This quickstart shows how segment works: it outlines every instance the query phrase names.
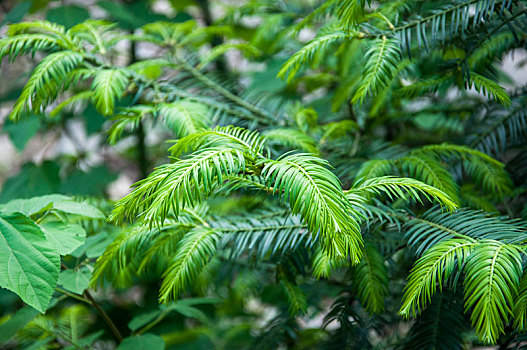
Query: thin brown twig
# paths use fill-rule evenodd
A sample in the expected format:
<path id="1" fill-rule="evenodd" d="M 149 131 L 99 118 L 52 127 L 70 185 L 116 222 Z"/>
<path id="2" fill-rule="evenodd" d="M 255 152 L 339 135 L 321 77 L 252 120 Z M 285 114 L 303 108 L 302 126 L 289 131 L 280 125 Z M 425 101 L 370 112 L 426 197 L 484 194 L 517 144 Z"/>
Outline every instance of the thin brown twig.
<path id="1" fill-rule="evenodd" d="M 100 314 L 114 335 L 118 343 L 120 343 L 123 339 L 122 335 L 121 334 L 113 322 L 110 318 L 97 302 L 94 299 L 88 290 L 85 290 L 84 293 L 85 297 L 90 301 L 92 305 Z"/>
<path id="2" fill-rule="evenodd" d="M 59 287 L 56 290 L 64 294 L 84 302 L 90 303 L 100 314 L 107 325 L 110 329 L 114 335 L 119 344 L 123 339 L 121 334 L 111 319 L 102 308 L 94 299 L 89 291 L 85 289 L 84 293 L 85 299 L 80 295 L 73 294 Z M 64 270 L 68 270 L 68 267 L 61 262 L 61 266 Z"/>

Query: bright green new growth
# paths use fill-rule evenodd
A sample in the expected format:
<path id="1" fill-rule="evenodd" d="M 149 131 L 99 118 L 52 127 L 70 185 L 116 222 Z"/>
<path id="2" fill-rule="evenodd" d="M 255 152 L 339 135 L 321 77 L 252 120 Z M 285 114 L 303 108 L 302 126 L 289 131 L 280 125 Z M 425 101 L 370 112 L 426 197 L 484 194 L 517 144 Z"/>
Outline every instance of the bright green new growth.
<path id="1" fill-rule="evenodd" d="M 195 133 L 202 129 L 210 126 L 210 121 L 207 116 L 209 114 L 206 106 L 199 103 L 189 101 L 181 100 L 169 104 L 163 105 L 159 108 L 159 112 L 167 126 L 174 132 L 174 134 L 181 138 Z"/>
<path id="2" fill-rule="evenodd" d="M 468 255 L 473 248 L 475 244 L 474 240 L 458 238 L 447 240 L 436 245 L 429 249 L 416 263 L 408 279 L 408 283 L 405 288 L 405 294 L 400 313 L 406 316 L 415 315 L 421 312 L 422 308 L 429 303 L 436 290 L 438 284 L 440 292 L 445 281 L 451 274 L 456 266 L 461 267 L 466 255 Z"/>
<path id="3" fill-rule="evenodd" d="M 467 237 L 465 238 L 452 238 L 441 242 L 428 249 L 416 263 L 409 277 L 400 313 L 406 316 L 415 315 L 421 312 L 424 306 L 430 302 L 437 289 L 442 290 L 443 286 L 453 273 L 464 272 L 465 311 L 471 313 L 470 319 L 480 339 L 488 343 L 494 342 L 504 331 L 504 324 L 508 323 L 513 314 L 512 309 L 516 299 L 523 270 L 521 262 L 521 248 L 491 240 L 485 240 L 477 241 Z"/>
<path id="4" fill-rule="evenodd" d="M 137 213 L 141 212 L 145 222 L 150 224 L 161 223 L 172 212 L 177 217 L 182 209 L 193 206 L 201 202 L 203 197 L 208 195 L 223 183 L 223 176 L 235 175 L 245 170 L 245 161 L 244 154 L 237 150 L 225 148 L 207 148 L 192 154 L 187 158 L 158 168 L 147 178 L 138 183 L 133 192 L 119 201 L 110 219 L 115 220 L 121 220 L 126 216 L 134 219 Z"/>
<path id="5" fill-rule="evenodd" d="M 344 259 L 350 256 L 353 262 L 360 261 L 362 242 L 359 227 L 359 215 L 349 204 L 359 205 L 360 202 L 349 202 L 345 196 L 338 178 L 328 169 L 328 163 L 318 157 L 306 154 L 292 154 L 273 160 L 261 154 L 265 140 L 256 134 L 237 128 L 228 127 L 191 134 L 177 142 L 171 149 L 175 156 L 187 151 L 193 151 L 183 159 L 175 159 L 174 163 L 159 167 L 148 178 L 137 183 L 133 192 L 118 202 L 109 220 L 121 221 L 126 217 L 133 219 L 140 217 L 144 223 L 151 225 L 162 225 L 165 219 L 173 215 L 176 219 L 182 210 L 195 206 L 232 183 L 236 186 L 248 187 L 278 195 L 289 204 L 292 212 L 301 216 L 313 237 L 317 237 L 330 257 Z M 421 195 L 428 199 L 437 200 L 450 209 L 457 207 L 445 193 L 416 180 L 385 177 L 371 180 L 356 186 L 347 193 L 361 195 L 386 193 L 392 198 L 405 196 L 404 188 L 414 200 L 421 201 Z"/>
<path id="6" fill-rule="evenodd" d="M 160 224 L 171 214 L 177 218 L 181 210 L 197 205 L 216 191 L 245 176 L 255 176 L 257 187 L 267 192 L 278 195 L 289 203 L 293 213 L 300 214 L 314 237 L 319 237 L 324 247 L 331 256 L 352 257 L 353 261 L 359 261 L 362 242 L 358 226 L 358 217 L 346 199 L 338 179 L 328 168 L 327 162 L 317 157 L 306 154 L 298 154 L 290 155 L 274 160 L 261 155 L 264 140 L 256 134 L 234 128 L 221 128 L 216 130 L 193 134 L 179 141 L 172 149 L 174 154 L 179 154 L 189 149 L 195 149 L 188 157 L 158 168 L 146 179 L 138 183 L 132 193 L 118 202 L 110 219 L 120 221 L 126 216 L 133 219 L 139 214 L 147 224 Z"/>
<path id="7" fill-rule="evenodd" d="M 11 113 L 11 118 L 18 119 L 23 115 L 27 114 L 31 111 L 38 113 L 56 97 L 61 89 L 66 89 L 70 83 L 64 82 L 62 78 L 70 72 L 82 61 L 83 57 L 81 54 L 71 51 L 60 51 L 49 55 L 35 68 L 35 70 L 26 84 L 20 96 Z"/>
<path id="8" fill-rule="evenodd" d="M 416 201 L 422 203 L 421 196 L 431 201 L 436 201 L 440 203 L 449 210 L 453 210 L 457 208 L 457 204 L 453 202 L 451 198 L 444 192 L 435 187 L 429 185 L 423 182 L 410 178 L 402 178 L 390 176 L 382 176 L 380 177 L 373 177 L 363 181 L 359 180 L 351 189 L 345 192 L 349 196 L 351 201 L 353 195 L 359 195 L 367 198 L 376 195 L 386 194 L 392 200 L 403 198 L 407 196 Z"/>
<path id="9" fill-rule="evenodd" d="M 344 195 L 338 178 L 328 170 L 326 161 L 315 157 L 303 154 L 295 154 L 280 158 L 275 161 L 265 161 L 262 173 L 267 185 L 271 189 L 272 193 L 279 194 L 283 199 L 288 201 L 293 213 L 299 213 L 306 222 L 310 232 L 313 236 L 320 237 L 322 245 L 330 257 L 347 258 L 348 253 L 354 263 L 359 261 L 362 242 L 358 221 L 358 214 L 351 208 Z"/>
<path id="10" fill-rule="evenodd" d="M 494 241 L 482 241 L 475 249 L 468 260 L 465 269 L 465 309 L 471 311 L 471 321 L 474 326 L 479 337 L 488 343 L 494 342 L 504 330 L 504 324 L 508 323 L 512 314 L 511 310 L 515 300 L 520 279 L 523 271 L 521 254 L 522 250 L 517 247 Z"/>
<path id="11" fill-rule="evenodd" d="M 92 83 L 92 88 L 94 92 L 92 96 L 93 103 L 98 111 L 103 115 L 112 115 L 114 112 L 114 107 L 115 99 L 121 97 L 126 89 L 128 84 L 128 77 L 125 71 L 118 69 L 105 69 L 96 73 Z"/>

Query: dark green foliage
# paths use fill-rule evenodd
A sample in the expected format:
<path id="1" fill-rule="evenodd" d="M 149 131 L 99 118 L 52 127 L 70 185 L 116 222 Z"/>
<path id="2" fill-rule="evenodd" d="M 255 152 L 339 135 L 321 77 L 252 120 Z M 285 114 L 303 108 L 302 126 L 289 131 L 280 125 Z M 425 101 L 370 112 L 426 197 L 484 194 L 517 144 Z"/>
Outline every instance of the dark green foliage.
<path id="1" fill-rule="evenodd" d="M 403 347 L 405 349 L 463 349 L 464 345 L 463 334 L 468 331 L 467 323 L 463 314 L 463 307 L 462 300 L 459 296 L 450 292 L 446 292 L 439 295 L 435 296 L 430 304 L 422 313 L 420 318 L 413 324 Z"/>

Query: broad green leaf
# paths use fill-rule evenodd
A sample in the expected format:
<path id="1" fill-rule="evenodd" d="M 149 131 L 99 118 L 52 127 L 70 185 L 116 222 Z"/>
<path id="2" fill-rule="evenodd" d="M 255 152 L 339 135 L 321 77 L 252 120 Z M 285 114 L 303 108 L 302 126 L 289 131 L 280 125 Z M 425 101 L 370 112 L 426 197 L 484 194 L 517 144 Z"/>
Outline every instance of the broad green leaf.
<path id="1" fill-rule="evenodd" d="M 60 255 L 65 255 L 71 253 L 85 242 L 86 238 L 86 232 L 82 226 L 74 224 L 67 224 L 60 222 L 50 222 L 39 225 L 46 235 L 48 240 Z"/>
<path id="2" fill-rule="evenodd" d="M 151 9 L 150 2 L 145 0 L 137 0 L 132 2 L 124 4 L 114 1 L 97 1 L 97 5 L 103 9 L 109 14 L 111 18 L 116 20 L 121 28 L 130 29 L 138 28 L 148 23 L 159 21 L 168 21 L 169 19 L 165 16 L 158 13 L 154 13 Z M 171 18 L 170 21 L 178 20 L 176 15 L 176 18 Z"/>
<path id="3" fill-rule="evenodd" d="M 127 6 L 121 4 L 117 2 L 111 1 L 98 1 L 97 5 L 102 8 L 121 23 L 121 25 L 128 27 L 134 28 L 141 25 L 140 23 L 138 26 L 138 22 L 141 22 L 141 18 L 137 17 L 134 13 L 128 10 Z"/>
<path id="4" fill-rule="evenodd" d="M 120 350 L 143 350 L 147 349 L 150 350 L 165 350 L 165 345 L 164 340 L 160 337 L 156 335 L 152 334 L 145 334 L 138 336 L 133 336 L 126 338 L 122 341 L 117 349 Z"/>
<path id="5" fill-rule="evenodd" d="M 0 325 L 0 343 L 5 343 L 11 339 L 15 334 L 17 332 L 32 320 L 38 313 L 37 311 L 28 307 L 23 307 L 25 308 L 20 309 L 5 322 Z"/>
<path id="6" fill-rule="evenodd" d="M 3 210 L 9 212 L 20 212 L 29 216 L 36 214 L 48 209 L 52 208 L 54 202 L 69 200 L 69 197 L 58 194 L 50 194 L 52 195 L 47 195 L 35 197 L 27 199 L 17 199 L 10 201 L 4 205 L 0 206 L 0 210 Z"/>
<path id="7" fill-rule="evenodd" d="M 128 328 L 133 331 L 135 331 L 143 327 L 157 318 L 162 312 L 162 311 L 158 309 L 156 310 L 150 311 L 139 315 L 134 317 L 128 324 Z"/>
<path id="8" fill-rule="evenodd" d="M 1 22 L 0 20 L 0 26 L 2 26 L 6 23 L 15 23 L 21 21 L 26 14 L 28 12 L 32 5 L 32 1 L 22 1 L 14 7 L 5 16 Z"/>
<path id="9" fill-rule="evenodd" d="M 93 167 L 86 172 L 78 170 L 68 176 L 64 181 L 61 188 L 61 192 L 71 195 L 77 196 L 94 195 L 104 195 L 106 186 L 117 178 L 116 174 L 112 172 L 105 166 Z M 82 187 L 78 185 L 82 183 Z"/>
<path id="10" fill-rule="evenodd" d="M 56 163 L 49 161 L 45 161 L 40 166 L 33 163 L 28 163 L 24 165 L 19 173 L 7 179 L 7 181 L 3 184 L 1 193 L 0 194 L 0 202 L 3 202 L 18 198 L 28 198 L 36 196 L 58 192 L 60 188 L 59 167 Z"/>
<path id="11" fill-rule="evenodd" d="M 46 20 L 63 25 L 67 28 L 70 28 L 77 24 L 82 22 L 90 18 L 89 12 L 86 8 L 73 5 L 66 5 L 53 8 L 47 11 L 46 16 Z"/>
<path id="12" fill-rule="evenodd" d="M 171 308 L 173 310 L 181 314 L 186 317 L 193 318 L 194 318 L 204 323 L 208 322 L 207 316 L 200 310 L 196 308 L 191 306 L 178 304 L 174 304 Z"/>
<path id="13" fill-rule="evenodd" d="M 25 146 L 30 139 L 36 134 L 39 129 L 41 125 L 39 118 L 34 115 L 32 115 L 29 117 L 21 120 L 17 122 L 9 121 L 8 119 L 2 129 L 2 130 L 8 134 L 11 141 L 16 148 L 20 151 L 24 150 Z"/>
<path id="14" fill-rule="evenodd" d="M 99 133 L 101 130 L 103 125 L 106 121 L 106 118 L 97 111 L 94 106 L 90 104 L 86 108 L 82 113 L 81 117 L 85 120 L 86 130 L 88 134 Z M 89 173 L 93 171 L 93 169 L 90 169 Z"/>
<path id="15" fill-rule="evenodd" d="M 88 237 L 86 243 L 86 256 L 89 258 L 95 258 L 100 256 L 104 251 L 109 244 L 114 240 L 114 236 L 110 235 L 106 232 L 102 232 L 98 234 Z"/>
<path id="16" fill-rule="evenodd" d="M 28 217 L 20 213 L 12 213 L 10 214 L 0 214 L 0 286 L 8 289 L 19 295 L 23 301 L 43 313 L 44 313 L 50 301 L 58 280 L 60 265 L 60 259 L 59 255 L 48 241 L 43 231 Z"/>
<path id="17" fill-rule="evenodd" d="M 100 210 L 89 204 L 84 202 L 77 202 L 70 200 L 67 200 L 54 203 L 54 208 L 68 214 L 73 214 L 82 216 L 87 218 L 98 219 L 104 219 L 105 217 L 103 213 Z"/>
<path id="18" fill-rule="evenodd" d="M 178 306 L 179 305 L 185 305 L 190 306 L 194 305 L 207 304 L 217 304 L 222 302 L 224 300 L 221 298 L 189 298 L 187 299 L 182 299 L 177 301 Z"/>
<path id="19" fill-rule="evenodd" d="M 59 278 L 59 284 L 67 290 L 78 294 L 82 294 L 84 290 L 88 288 L 91 276 L 91 270 L 85 266 L 83 267 L 77 270 L 65 270 L 61 271 Z"/>
<path id="20" fill-rule="evenodd" d="M 77 202 L 71 198 L 60 194 L 53 194 L 24 199 L 18 199 L 10 201 L 4 205 L 0 206 L 0 210 L 11 212 L 20 212 L 30 216 L 41 212 L 45 210 L 53 209 L 68 214 L 80 215 L 87 218 L 96 219 L 104 219 L 105 217 L 101 211 L 93 206 L 85 202 Z"/>

